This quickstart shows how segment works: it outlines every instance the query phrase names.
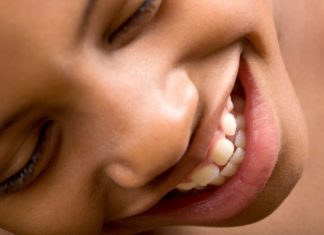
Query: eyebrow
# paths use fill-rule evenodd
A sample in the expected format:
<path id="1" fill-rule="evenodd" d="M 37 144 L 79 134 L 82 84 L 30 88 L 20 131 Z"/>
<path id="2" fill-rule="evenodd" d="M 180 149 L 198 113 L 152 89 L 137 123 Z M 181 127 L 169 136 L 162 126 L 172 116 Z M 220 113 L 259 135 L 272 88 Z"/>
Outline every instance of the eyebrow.
<path id="1" fill-rule="evenodd" d="M 78 31 L 80 36 L 84 35 L 85 32 L 87 27 L 88 27 L 91 16 L 98 0 L 87 0 L 87 2 L 82 15 L 81 19 L 81 23 Z"/>

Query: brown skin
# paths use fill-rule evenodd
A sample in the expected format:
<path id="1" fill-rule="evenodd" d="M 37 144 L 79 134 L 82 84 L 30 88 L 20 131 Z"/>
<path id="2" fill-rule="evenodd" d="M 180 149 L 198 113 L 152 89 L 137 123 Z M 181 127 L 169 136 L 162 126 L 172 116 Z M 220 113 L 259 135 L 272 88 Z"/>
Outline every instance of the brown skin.
<path id="1" fill-rule="evenodd" d="M 135 11 L 143 1 L 127 1 L 125 8 L 121 10 L 121 1 L 98 1 L 87 28 L 80 33 L 79 26 L 85 3 L 80 1 L 57 1 L 23 0 L 0 4 L 0 49 L 0 76 L 1 80 L 0 121 L 17 110 L 28 107 L 33 111 L 1 133 L 1 169 L 8 165 L 13 172 L 23 166 L 18 159 L 28 159 L 30 155 L 29 150 L 21 150 L 21 158 L 13 157 L 8 154 L 18 141 L 30 135 L 30 127 L 44 117 L 55 121 L 54 128 L 60 139 L 56 154 L 47 157 L 51 162 L 33 182 L 27 187 L 0 199 L 0 226 L 17 234 L 100 234 L 103 223 L 135 215 L 148 209 L 179 182 L 198 162 L 199 158 L 189 158 L 186 152 L 191 135 L 198 124 L 213 117 L 215 108 L 221 112 L 225 98 L 225 79 L 214 79 L 232 68 L 231 62 L 242 53 L 259 69 L 259 81 L 262 85 L 262 90 L 272 107 L 278 125 L 281 138 L 281 152 L 277 166 L 270 181 L 254 203 L 241 214 L 223 223 L 227 225 L 242 224 L 261 219 L 275 209 L 286 196 L 300 175 L 306 152 L 307 143 L 303 120 L 283 63 L 277 40 L 270 1 L 237 1 L 235 5 L 225 1 L 164 1 L 154 20 L 146 27 L 139 30 L 136 38 L 125 35 L 109 44 L 102 39 L 109 25 L 113 28 Z M 278 26 L 282 20 L 274 7 Z M 0 179 L 5 179 L 10 172 L 1 174 Z M 291 76 L 295 76 L 297 71 L 289 70 Z M 167 171 L 175 166 L 178 171 Z M 286 45 L 283 37 L 282 46 Z M 294 60 L 289 66 L 294 67 Z M 206 131 L 205 135 L 213 134 Z"/>
<path id="2" fill-rule="evenodd" d="M 322 222 L 324 207 L 322 201 L 324 197 L 324 189 L 323 185 L 324 177 L 323 171 L 324 163 L 323 157 L 324 153 L 323 145 L 324 133 L 323 135 L 324 126 L 323 122 L 324 116 L 324 95 L 323 91 L 324 83 L 323 57 L 324 53 L 324 31 L 323 26 L 324 18 L 323 5 L 322 1 L 316 0 L 307 1 L 301 0 L 296 1 L 284 0 L 277 0 L 275 9 L 277 26 L 280 41 L 280 45 L 283 57 L 292 82 L 295 88 L 305 116 L 309 132 L 310 144 L 310 158 L 307 163 L 302 177 L 293 191 L 281 206 L 275 212 L 265 219 L 260 222 L 243 227 L 227 228 L 207 228 L 189 227 L 178 229 L 166 229 L 153 234 L 174 234 L 176 231 L 178 235 L 187 234 L 204 234 L 241 235 L 260 234 L 261 230 L 263 235 L 285 234 L 289 235 L 298 234 L 321 234 L 324 230 L 324 226 Z"/>

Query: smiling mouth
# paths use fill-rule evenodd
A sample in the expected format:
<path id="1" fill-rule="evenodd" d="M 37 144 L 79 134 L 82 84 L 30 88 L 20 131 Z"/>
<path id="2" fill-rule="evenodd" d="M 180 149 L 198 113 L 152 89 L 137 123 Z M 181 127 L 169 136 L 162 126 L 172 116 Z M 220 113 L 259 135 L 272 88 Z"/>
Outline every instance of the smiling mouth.
<path id="1" fill-rule="evenodd" d="M 215 134 L 211 139 L 206 156 L 202 160 L 200 164 L 196 167 L 177 185 L 175 189 L 165 195 L 154 207 L 143 213 L 121 222 L 128 224 L 144 224 L 147 219 L 156 221 L 149 226 L 178 225 L 213 225 L 233 217 L 249 206 L 263 189 L 270 177 L 278 159 L 280 147 L 280 141 L 279 131 L 272 107 L 263 94 L 263 91 L 257 80 L 253 75 L 260 71 L 257 64 L 249 65 L 246 58 L 241 58 L 238 74 L 230 96 L 233 101 L 233 106 L 229 100 L 223 110 L 222 116 L 216 124 Z"/>
<path id="2" fill-rule="evenodd" d="M 197 166 L 176 188 L 179 192 L 186 193 L 190 191 L 201 191 L 212 186 L 221 186 L 236 173 L 245 155 L 245 144 L 246 140 L 245 131 L 245 120 L 244 116 L 245 102 L 245 97 L 244 90 L 238 78 L 233 89 L 227 100 L 227 102 L 222 113 L 219 124 L 214 134 L 207 156 L 202 163 Z"/>

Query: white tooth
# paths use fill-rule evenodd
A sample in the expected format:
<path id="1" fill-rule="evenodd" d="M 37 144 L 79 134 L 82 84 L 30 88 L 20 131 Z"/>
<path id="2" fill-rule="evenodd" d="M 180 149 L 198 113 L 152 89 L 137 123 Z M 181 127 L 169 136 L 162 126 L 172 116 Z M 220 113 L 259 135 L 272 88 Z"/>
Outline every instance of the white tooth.
<path id="1" fill-rule="evenodd" d="M 227 105 L 226 105 L 228 112 L 231 112 L 233 110 L 234 106 L 233 102 L 232 101 L 231 97 L 230 95 L 227 101 Z"/>
<path id="2" fill-rule="evenodd" d="M 229 177 L 233 176 L 236 172 L 238 168 L 239 167 L 229 162 L 221 171 L 220 174 L 225 177 Z"/>
<path id="3" fill-rule="evenodd" d="M 238 147 L 235 151 L 233 155 L 230 160 L 231 163 L 234 164 L 240 164 L 243 160 L 245 155 L 245 151 L 242 148 Z"/>
<path id="4" fill-rule="evenodd" d="M 219 186 L 225 183 L 225 177 L 219 174 L 216 178 L 216 179 L 213 180 L 210 184 L 217 186 Z"/>
<path id="5" fill-rule="evenodd" d="M 241 130 L 245 129 L 245 121 L 244 116 L 239 114 L 239 115 L 236 116 L 237 129 Z"/>
<path id="6" fill-rule="evenodd" d="M 232 155 L 234 151 L 234 146 L 232 143 L 232 142 L 225 138 L 222 138 L 217 142 L 215 146 L 211 151 L 211 156 L 215 164 L 222 166 L 226 164 Z"/>
<path id="7" fill-rule="evenodd" d="M 191 177 L 192 181 L 198 185 L 199 186 L 205 186 L 215 179 L 219 173 L 220 170 L 219 169 L 216 165 L 212 164 L 208 164 L 208 165 L 202 167 L 198 169 L 193 173 Z"/>
<path id="8" fill-rule="evenodd" d="M 234 116 L 230 113 L 225 113 L 222 118 L 221 122 L 221 126 L 225 134 L 231 136 L 235 134 L 237 126 L 236 120 Z"/>
<path id="9" fill-rule="evenodd" d="M 245 102 L 244 99 L 243 99 L 240 97 L 235 95 L 235 96 L 232 97 L 233 102 L 235 111 L 240 112 L 238 113 L 243 113 L 244 111 L 245 106 Z"/>
<path id="10" fill-rule="evenodd" d="M 192 189 L 196 186 L 196 184 L 192 182 L 188 182 L 184 183 L 181 183 L 176 186 L 177 189 L 181 191 L 188 191 Z"/>
<path id="11" fill-rule="evenodd" d="M 238 147 L 244 148 L 245 146 L 246 139 L 245 138 L 245 131 L 241 130 L 239 131 L 238 132 L 236 136 L 235 142 L 235 146 Z"/>

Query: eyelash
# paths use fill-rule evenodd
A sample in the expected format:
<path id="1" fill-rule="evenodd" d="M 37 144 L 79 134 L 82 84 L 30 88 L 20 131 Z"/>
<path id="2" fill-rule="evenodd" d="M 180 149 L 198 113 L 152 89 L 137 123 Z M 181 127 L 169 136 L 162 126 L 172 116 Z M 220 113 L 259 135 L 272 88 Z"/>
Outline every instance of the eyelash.
<path id="1" fill-rule="evenodd" d="M 115 38 L 119 37 L 127 33 L 133 29 L 139 27 L 139 26 L 143 21 L 143 17 L 147 14 L 150 16 L 154 11 L 157 7 L 156 0 L 145 0 L 142 5 L 138 8 L 134 14 L 117 28 L 108 38 L 108 42 L 111 43 L 115 40 Z"/>
<path id="2" fill-rule="evenodd" d="M 24 167 L 18 172 L 0 184 L 0 195 L 5 195 L 19 190 L 23 188 L 28 180 L 33 177 L 35 170 L 35 169 L 41 158 L 43 153 L 46 146 L 52 124 L 52 121 L 48 121 L 43 124 L 43 125 L 41 129 L 39 137 L 35 148 L 31 157 Z"/>

